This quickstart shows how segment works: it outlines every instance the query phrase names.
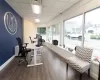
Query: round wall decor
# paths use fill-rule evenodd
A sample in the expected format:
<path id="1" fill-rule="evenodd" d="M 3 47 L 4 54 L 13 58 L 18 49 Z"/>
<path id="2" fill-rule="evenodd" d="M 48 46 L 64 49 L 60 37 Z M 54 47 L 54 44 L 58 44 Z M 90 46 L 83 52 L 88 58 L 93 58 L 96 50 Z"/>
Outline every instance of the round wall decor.
<path id="1" fill-rule="evenodd" d="M 14 13 L 8 12 L 7 11 L 4 15 L 4 23 L 5 27 L 9 34 L 10 33 L 12 35 L 16 34 L 17 30 L 18 27 L 16 17 L 12 14 Z"/>

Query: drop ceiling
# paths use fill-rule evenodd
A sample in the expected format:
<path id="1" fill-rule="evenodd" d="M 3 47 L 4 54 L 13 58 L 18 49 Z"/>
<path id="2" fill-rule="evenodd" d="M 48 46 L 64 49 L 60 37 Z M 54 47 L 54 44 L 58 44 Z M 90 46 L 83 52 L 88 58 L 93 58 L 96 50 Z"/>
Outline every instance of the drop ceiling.
<path id="1" fill-rule="evenodd" d="M 34 21 L 35 18 L 38 18 L 42 21 L 39 23 L 44 24 L 48 22 L 53 19 L 53 18 L 61 13 L 72 6 L 73 5 L 79 1 L 81 0 L 42 0 L 42 13 L 40 15 L 36 15 L 32 12 L 32 8 L 30 2 L 30 0 L 6 0 L 6 1 L 19 15 L 25 19 L 32 21 Z"/>

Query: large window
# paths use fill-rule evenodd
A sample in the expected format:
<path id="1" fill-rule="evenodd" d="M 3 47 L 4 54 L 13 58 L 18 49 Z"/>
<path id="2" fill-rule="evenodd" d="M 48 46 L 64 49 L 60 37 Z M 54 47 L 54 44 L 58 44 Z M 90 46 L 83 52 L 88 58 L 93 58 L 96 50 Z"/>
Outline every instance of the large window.
<path id="1" fill-rule="evenodd" d="M 41 35 L 44 40 L 46 40 L 46 27 L 40 27 L 38 28 L 37 29 L 38 33 Z"/>
<path id="2" fill-rule="evenodd" d="M 83 15 L 78 16 L 65 21 L 64 22 L 64 43 L 65 47 L 73 48 L 74 50 L 75 46 L 80 46 L 84 45 L 84 47 L 92 48 L 93 50 L 93 56 L 98 56 L 100 57 L 99 53 L 100 55 L 100 8 L 99 8 L 97 9 L 96 9 L 92 11 L 85 13 L 85 16 Z M 52 38 L 53 40 L 55 39 L 59 41 L 60 43 L 60 33 L 61 35 L 60 28 L 60 22 L 59 24 L 53 25 L 51 26 L 53 27 L 47 27 L 47 40 L 50 42 L 52 42 Z M 83 21 L 85 21 L 85 25 L 84 23 L 85 26 L 83 26 Z M 84 39 L 83 37 L 84 34 Z M 61 43 L 63 43 L 62 41 Z M 83 18 L 84 17 L 86 18 Z M 83 20 L 84 19 L 86 20 Z M 83 39 L 85 40 L 82 40 Z"/>
<path id="3" fill-rule="evenodd" d="M 89 12 L 88 11 L 85 15 L 85 36 L 84 34 L 85 38 L 84 45 L 86 47 L 88 47 L 93 49 L 93 54 L 94 52 L 93 56 L 99 56 L 100 58 L 100 8 L 97 9 Z"/>
<path id="4" fill-rule="evenodd" d="M 75 17 L 71 19 L 65 21 L 64 24 L 64 44 L 66 47 L 70 47 L 73 48 L 78 45 L 81 45 L 82 37 L 82 25 L 83 19 L 83 15 L 81 15 L 76 17 Z"/>
<path id="5" fill-rule="evenodd" d="M 52 27 L 47 27 L 47 40 L 48 42 L 52 42 Z"/>
<path id="6" fill-rule="evenodd" d="M 60 42 L 60 28 L 59 24 L 55 24 L 57 25 L 53 25 L 52 28 L 53 36 L 53 40 L 58 40 L 59 44 Z"/>

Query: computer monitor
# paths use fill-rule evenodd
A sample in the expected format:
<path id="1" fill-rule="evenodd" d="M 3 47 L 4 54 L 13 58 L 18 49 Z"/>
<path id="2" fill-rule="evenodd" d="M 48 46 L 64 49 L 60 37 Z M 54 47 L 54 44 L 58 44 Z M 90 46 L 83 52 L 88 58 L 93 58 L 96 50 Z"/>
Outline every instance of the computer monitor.
<path id="1" fill-rule="evenodd" d="M 37 46 L 42 46 L 42 36 L 40 34 L 36 34 L 37 44 Z"/>

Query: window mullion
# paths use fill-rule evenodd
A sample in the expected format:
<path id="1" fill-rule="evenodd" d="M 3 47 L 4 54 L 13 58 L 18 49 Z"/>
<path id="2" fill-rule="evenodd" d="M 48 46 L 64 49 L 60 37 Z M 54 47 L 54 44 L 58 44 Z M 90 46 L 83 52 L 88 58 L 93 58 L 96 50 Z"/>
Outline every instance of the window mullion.
<path id="1" fill-rule="evenodd" d="M 83 13 L 83 18 L 82 29 L 82 47 L 84 47 L 84 43 L 85 37 L 84 35 L 85 31 L 85 13 Z"/>

